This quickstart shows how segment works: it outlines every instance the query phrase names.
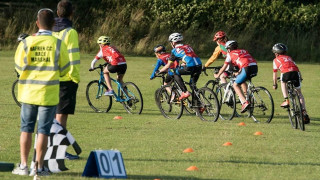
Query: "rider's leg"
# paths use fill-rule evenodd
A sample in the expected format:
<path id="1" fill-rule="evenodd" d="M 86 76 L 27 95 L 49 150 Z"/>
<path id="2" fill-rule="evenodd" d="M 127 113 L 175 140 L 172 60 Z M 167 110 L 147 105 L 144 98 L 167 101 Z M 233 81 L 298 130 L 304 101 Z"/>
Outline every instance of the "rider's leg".
<path id="1" fill-rule="evenodd" d="M 112 90 L 111 80 L 110 77 L 109 73 L 110 73 L 108 70 L 108 66 L 104 69 L 103 73 L 104 71 L 104 76 L 106 84 L 109 90 Z"/>
<path id="2" fill-rule="evenodd" d="M 246 99 L 240 87 L 240 84 L 234 83 L 233 86 L 234 89 L 237 95 L 238 95 L 242 105 L 243 104 L 246 102 Z"/>
<path id="3" fill-rule="evenodd" d="M 305 100 L 303 95 L 301 91 L 301 88 L 297 88 L 296 90 L 298 91 L 298 95 L 300 100 L 301 106 L 302 104 L 302 109 L 307 113 L 305 104 Z"/>
<path id="4" fill-rule="evenodd" d="M 244 82 L 241 84 L 241 88 L 245 98 L 247 97 L 247 92 L 248 86 L 246 82 Z"/>

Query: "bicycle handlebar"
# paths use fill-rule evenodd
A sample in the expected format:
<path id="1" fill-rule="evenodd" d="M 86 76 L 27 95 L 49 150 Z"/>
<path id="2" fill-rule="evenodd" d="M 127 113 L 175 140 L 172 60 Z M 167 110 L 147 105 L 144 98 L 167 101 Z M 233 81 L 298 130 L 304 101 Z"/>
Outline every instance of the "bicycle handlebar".
<path id="1" fill-rule="evenodd" d="M 99 69 L 103 70 L 104 67 L 108 65 L 106 64 L 110 64 L 106 62 L 107 63 L 101 64 L 99 64 L 96 68 L 95 66 L 92 70 L 90 67 L 89 71 L 93 71 L 97 69 Z"/>

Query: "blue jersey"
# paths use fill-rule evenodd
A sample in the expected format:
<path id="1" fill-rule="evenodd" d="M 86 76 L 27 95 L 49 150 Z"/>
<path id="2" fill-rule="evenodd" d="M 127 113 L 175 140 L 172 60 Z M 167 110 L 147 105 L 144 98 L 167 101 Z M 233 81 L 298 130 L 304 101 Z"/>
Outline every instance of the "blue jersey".
<path id="1" fill-rule="evenodd" d="M 178 44 L 178 46 L 177 44 L 173 50 L 172 48 L 171 56 L 171 60 L 180 60 L 185 63 L 187 67 L 192 67 L 200 65 L 202 65 L 202 63 L 200 59 L 194 52 L 192 48 L 188 45 Z"/>
<path id="2" fill-rule="evenodd" d="M 165 66 L 167 64 L 170 57 L 170 54 L 168 53 L 163 53 L 165 54 L 161 54 L 159 57 L 159 59 L 157 59 L 157 62 L 155 67 L 150 77 L 150 79 L 153 79 L 155 77 L 155 73 L 161 66 Z M 169 68 L 168 73 L 169 75 L 173 75 L 173 72 L 170 71 L 170 69 L 173 69 L 177 67 L 179 63 L 176 60 Z"/>

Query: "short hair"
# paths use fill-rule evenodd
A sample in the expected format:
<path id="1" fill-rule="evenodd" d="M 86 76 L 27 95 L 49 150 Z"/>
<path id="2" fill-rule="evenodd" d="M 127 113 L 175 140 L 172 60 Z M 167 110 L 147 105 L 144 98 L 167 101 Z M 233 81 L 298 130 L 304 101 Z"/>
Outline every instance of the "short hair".
<path id="1" fill-rule="evenodd" d="M 52 10 L 51 9 L 43 8 L 45 9 L 40 9 L 38 12 L 37 18 L 39 23 L 44 29 L 48 30 L 52 30 L 52 26 L 53 27 L 55 21 L 54 20 L 54 14 Z"/>
<path id="2" fill-rule="evenodd" d="M 62 0 L 58 3 L 57 8 L 57 14 L 58 16 L 63 18 L 67 18 L 71 16 L 73 12 L 73 8 L 72 3 L 68 0 Z"/>

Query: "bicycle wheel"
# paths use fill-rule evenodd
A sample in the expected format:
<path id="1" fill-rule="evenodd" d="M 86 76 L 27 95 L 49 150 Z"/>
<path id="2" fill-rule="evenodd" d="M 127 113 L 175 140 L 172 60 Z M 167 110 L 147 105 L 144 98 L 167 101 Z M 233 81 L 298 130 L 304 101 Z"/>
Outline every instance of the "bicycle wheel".
<path id="1" fill-rule="evenodd" d="M 293 93 L 294 93 L 294 98 L 292 104 L 293 108 L 295 113 L 294 113 L 296 121 L 300 129 L 303 131 L 305 130 L 305 126 L 304 119 L 302 112 L 302 106 L 300 102 L 300 99 L 298 95 L 298 91 L 295 89 Z"/>
<path id="2" fill-rule="evenodd" d="M 111 109 L 112 105 L 112 97 L 110 96 L 105 96 L 104 93 L 107 89 L 107 86 L 103 83 L 99 84 L 99 82 L 98 80 L 94 80 L 90 82 L 89 82 L 86 88 L 86 96 L 89 106 L 96 112 L 107 112 Z"/>
<path id="3" fill-rule="evenodd" d="M 157 101 L 159 92 L 161 88 L 158 88 L 155 92 L 154 97 L 155 95 L 155 102 L 158 107 L 159 107 L 159 105 Z"/>
<path id="4" fill-rule="evenodd" d="M 291 105 L 287 108 L 287 109 L 290 123 L 292 127 L 293 128 L 297 129 L 298 126 L 297 121 L 294 115 L 295 115 L 293 107 L 295 106 Z M 291 98 L 290 100 L 291 104 L 293 101 Z"/>
<path id="5" fill-rule="evenodd" d="M 192 104 L 190 98 L 189 100 L 190 96 L 189 98 L 183 100 L 182 102 L 184 107 L 184 111 L 188 113 L 186 114 L 192 114 L 192 115 L 196 114 L 196 111 L 192 108 Z"/>
<path id="6" fill-rule="evenodd" d="M 236 96 L 234 90 L 230 87 L 229 86 L 227 90 L 227 84 L 222 85 L 216 86 L 216 91 L 215 91 L 219 102 L 220 108 L 220 118 L 224 120 L 231 120 L 234 116 L 236 112 Z"/>
<path id="7" fill-rule="evenodd" d="M 213 91 L 214 92 L 216 92 L 216 88 L 218 85 L 218 83 L 214 80 L 209 80 L 205 85 L 204 87 L 206 87 Z"/>
<path id="8" fill-rule="evenodd" d="M 255 87 L 257 88 L 253 89 L 249 97 L 250 97 L 250 101 L 251 105 L 250 104 L 249 112 L 253 117 L 255 119 L 259 122 L 263 122 L 270 123 L 272 120 L 274 113 L 274 104 L 273 99 L 270 93 L 266 88 L 262 87 Z"/>
<path id="9" fill-rule="evenodd" d="M 17 100 L 18 90 L 18 81 L 20 80 L 16 79 L 18 80 L 15 80 L 12 86 L 12 90 L 11 88 L 13 98 L 16 104 L 20 107 L 21 107 L 21 103 Z"/>
<path id="10" fill-rule="evenodd" d="M 157 102 L 159 106 L 160 111 L 164 117 L 168 118 L 169 119 L 178 119 L 182 116 L 183 110 L 183 105 L 179 99 L 179 94 L 177 90 L 175 89 L 171 90 L 171 92 L 168 92 L 166 88 L 167 87 L 172 87 L 168 85 L 165 86 L 163 86 L 158 93 L 157 98 L 158 96 Z"/>
<path id="11" fill-rule="evenodd" d="M 213 91 L 206 87 L 203 87 L 198 90 L 199 94 L 198 102 L 197 102 L 199 107 L 197 108 L 195 108 L 195 110 L 200 119 L 204 121 L 212 121 L 216 122 L 218 120 L 219 116 L 219 109 L 220 111 L 219 103 L 217 97 Z"/>
<path id="12" fill-rule="evenodd" d="M 143 98 L 141 93 L 139 89 L 134 83 L 131 82 L 127 82 L 123 84 L 123 86 L 125 90 L 126 88 L 127 94 L 130 98 L 130 100 L 122 102 L 123 105 L 125 110 L 129 113 L 134 114 L 141 114 L 141 113 L 143 109 Z"/>

